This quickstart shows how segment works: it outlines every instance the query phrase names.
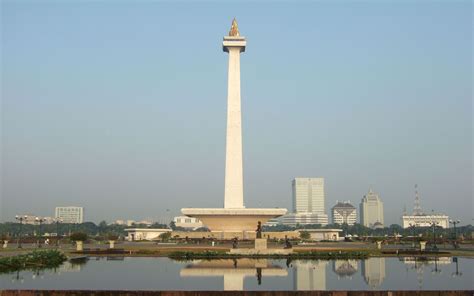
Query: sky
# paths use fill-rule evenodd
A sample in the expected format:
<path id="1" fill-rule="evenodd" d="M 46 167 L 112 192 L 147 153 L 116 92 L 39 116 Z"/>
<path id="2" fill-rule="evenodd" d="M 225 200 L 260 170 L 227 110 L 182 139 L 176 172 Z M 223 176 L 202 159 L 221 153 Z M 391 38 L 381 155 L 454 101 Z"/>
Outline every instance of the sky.
<path id="1" fill-rule="evenodd" d="M 222 51 L 222 37 L 228 33 L 233 17 L 237 18 L 241 35 L 247 37 L 247 47 L 241 58 L 242 111 L 244 168 L 244 200 L 247 207 L 284 207 L 291 210 L 291 180 L 296 177 L 325 177 L 326 213 L 338 201 L 349 200 L 357 207 L 370 188 L 379 193 L 385 207 L 385 224 L 399 223 L 405 207 L 411 213 L 414 201 L 414 185 L 417 184 L 424 212 L 441 212 L 472 225 L 473 205 L 472 3 L 468 1 L 266 1 L 262 2 L 140 1 L 18 1 L 2 0 L 1 5 L 1 221 L 13 221 L 15 214 L 31 213 L 42 216 L 53 216 L 55 206 L 84 206 L 86 221 L 129 219 L 162 221 L 179 214 L 182 207 L 222 207 L 224 198 L 225 143 L 227 83 L 227 54 Z"/>

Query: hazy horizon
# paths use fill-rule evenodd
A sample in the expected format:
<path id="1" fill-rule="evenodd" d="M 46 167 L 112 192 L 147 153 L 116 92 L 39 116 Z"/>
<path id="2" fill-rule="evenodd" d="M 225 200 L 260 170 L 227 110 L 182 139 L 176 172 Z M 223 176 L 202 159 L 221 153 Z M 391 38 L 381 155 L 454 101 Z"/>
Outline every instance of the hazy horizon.
<path id="1" fill-rule="evenodd" d="M 325 177 L 326 213 L 337 201 L 350 200 L 358 209 L 360 201 L 370 188 L 379 193 L 384 205 L 386 225 L 398 223 L 405 207 L 410 214 L 414 201 L 414 185 L 418 184 L 423 211 L 443 213 L 472 225 L 473 211 L 472 3 L 468 1 L 449 2 L 409 1 L 398 3 L 353 2 L 245 3 L 223 4 L 208 2 L 70 2 L 2 1 L 1 89 L 2 115 L 0 221 L 12 221 L 16 214 L 30 213 L 52 217 L 56 206 L 84 206 L 86 221 L 159 218 L 178 215 L 182 207 L 222 207 L 224 196 L 224 174 L 227 80 L 227 53 L 222 52 L 222 37 L 228 33 L 233 17 L 237 18 L 241 34 L 247 38 L 247 49 L 241 56 L 243 145 L 244 161 L 244 201 L 247 207 L 283 207 L 291 210 L 291 180 L 296 177 Z"/>

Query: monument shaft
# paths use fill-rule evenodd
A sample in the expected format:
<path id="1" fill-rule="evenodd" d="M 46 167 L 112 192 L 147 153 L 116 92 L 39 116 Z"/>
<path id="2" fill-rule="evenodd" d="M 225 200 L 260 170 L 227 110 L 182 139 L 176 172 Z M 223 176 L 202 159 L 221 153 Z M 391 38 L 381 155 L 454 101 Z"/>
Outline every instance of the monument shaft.
<path id="1" fill-rule="evenodd" d="M 222 232 L 222 238 L 225 238 L 224 233 L 232 233 L 232 238 L 238 236 L 245 237 L 245 232 L 253 232 L 258 223 L 263 224 L 270 219 L 284 215 L 287 211 L 286 209 L 272 208 L 245 208 L 243 200 L 243 178 L 241 108 L 240 77 L 240 53 L 245 52 L 246 42 L 246 38 L 240 35 L 236 21 L 234 18 L 229 35 L 224 37 L 223 44 L 223 50 L 229 54 L 228 73 L 227 123 L 226 146 L 225 185 L 224 208 L 184 208 L 181 210 L 184 215 L 200 219 L 212 232 Z"/>
<path id="2" fill-rule="evenodd" d="M 228 47 L 229 58 L 228 69 L 228 88 L 227 113 L 226 155 L 225 176 L 225 193 L 224 208 L 243 208 L 243 170 L 242 147 L 241 105 L 240 82 L 240 47 Z"/>

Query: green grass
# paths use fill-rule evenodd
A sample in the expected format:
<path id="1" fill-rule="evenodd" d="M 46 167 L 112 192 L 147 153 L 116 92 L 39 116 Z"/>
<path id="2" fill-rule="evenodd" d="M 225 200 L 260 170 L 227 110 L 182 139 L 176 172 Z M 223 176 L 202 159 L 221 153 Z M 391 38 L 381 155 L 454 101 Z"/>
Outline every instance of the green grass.
<path id="1" fill-rule="evenodd" d="M 56 250 L 48 250 L 46 251 L 34 251 L 30 253 L 23 255 L 19 255 L 10 257 L 0 258 L 0 273 L 6 273 L 21 270 L 34 270 L 46 268 L 54 268 L 60 266 L 67 259 L 64 254 Z"/>

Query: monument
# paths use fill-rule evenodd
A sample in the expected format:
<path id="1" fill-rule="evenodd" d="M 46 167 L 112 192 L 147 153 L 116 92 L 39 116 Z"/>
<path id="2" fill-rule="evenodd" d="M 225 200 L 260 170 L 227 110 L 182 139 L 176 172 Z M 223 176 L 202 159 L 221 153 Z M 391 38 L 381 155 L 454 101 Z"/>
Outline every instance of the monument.
<path id="1" fill-rule="evenodd" d="M 246 38 L 240 35 L 236 20 L 234 18 L 229 34 L 223 38 L 223 51 L 229 53 L 228 74 L 227 118 L 226 145 L 225 185 L 224 200 L 224 208 L 183 208 L 181 211 L 184 215 L 200 219 L 211 231 L 230 232 L 243 232 L 248 231 L 254 232 L 256 226 L 259 222 L 263 224 L 270 219 L 286 214 L 287 210 L 279 208 L 268 209 L 256 208 L 245 208 L 243 196 L 243 178 L 242 145 L 241 106 L 240 83 L 240 54 L 245 51 L 246 45 Z"/>

